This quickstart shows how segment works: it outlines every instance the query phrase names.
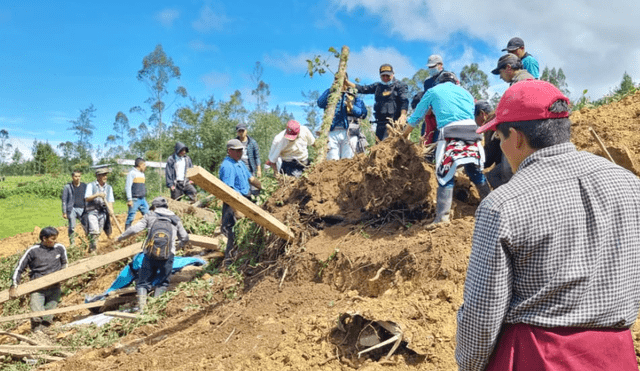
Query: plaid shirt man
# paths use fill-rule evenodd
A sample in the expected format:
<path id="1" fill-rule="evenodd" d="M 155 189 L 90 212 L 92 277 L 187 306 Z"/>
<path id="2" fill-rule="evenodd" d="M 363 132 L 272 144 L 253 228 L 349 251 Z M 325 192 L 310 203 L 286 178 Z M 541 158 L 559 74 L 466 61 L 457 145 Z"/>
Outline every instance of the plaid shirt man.
<path id="1" fill-rule="evenodd" d="M 535 151 L 522 162 L 513 178 L 490 194 L 477 209 L 472 248 L 464 291 L 464 305 L 459 308 L 456 357 L 460 371 L 484 370 L 496 345 L 503 324 L 526 324 L 543 327 L 614 328 L 629 328 L 636 321 L 640 299 L 640 180 L 630 172 L 598 156 L 576 150 L 572 143 L 562 143 Z"/>

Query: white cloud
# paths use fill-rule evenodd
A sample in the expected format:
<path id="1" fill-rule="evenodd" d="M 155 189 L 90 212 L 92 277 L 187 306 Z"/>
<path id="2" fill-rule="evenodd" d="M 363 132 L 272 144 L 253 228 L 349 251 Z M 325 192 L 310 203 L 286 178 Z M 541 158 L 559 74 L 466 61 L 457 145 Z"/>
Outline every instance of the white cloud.
<path id="1" fill-rule="evenodd" d="M 212 44 L 207 44 L 201 40 L 193 40 L 188 43 L 189 48 L 196 51 L 200 52 L 211 51 L 218 51 L 218 47 Z"/>
<path id="2" fill-rule="evenodd" d="M 231 21 L 226 15 L 221 12 L 216 13 L 209 5 L 205 5 L 200 11 L 200 14 L 198 19 L 192 23 L 193 28 L 197 31 L 203 33 L 207 33 L 213 31 L 211 30 L 219 31 L 223 30 L 226 25 Z"/>
<path id="3" fill-rule="evenodd" d="M 380 17 L 382 23 L 389 32 L 407 40 L 424 41 L 435 44 L 435 48 L 447 49 L 447 44 L 456 43 L 456 35 L 461 33 L 475 39 L 483 40 L 496 49 L 488 54 L 497 60 L 508 40 L 515 36 L 522 37 L 526 44 L 526 49 L 538 59 L 542 71 L 545 66 L 562 68 L 566 76 L 570 89 L 579 95 L 584 88 L 588 88 L 593 97 L 599 97 L 620 82 L 624 71 L 637 79 L 640 75 L 640 66 L 637 62 L 640 51 L 640 38 L 636 37 L 636 21 L 640 15 L 640 3 L 618 0 L 603 2 L 584 0 L 569 0 L 562 2 L 542 2 L 507 0 L 492 3 L 457 0 L 442 1 L 436 0 L 407 0 L 400 2 L 390 2 L 386 0 L 333 0 L 334 4 L 355 14 L 363 9 L 370 14 Z"/>
<path id="4" fill-rule="evenodd" d="M 213 71 L 209 73 L 201 76 L 201 80 L 208 89 L 220 87 L 226 87 L 231 83 L 231 78 L 229 74 Z"/>
<path id="5" fill-rule="evenodd" d="M 179 10 L 167 8 L 159 12 L 155 15 L 155 19 L 163 26 L 167 28 L 172 27 L 175 20 L 179 18 L 180 14 Z"/>

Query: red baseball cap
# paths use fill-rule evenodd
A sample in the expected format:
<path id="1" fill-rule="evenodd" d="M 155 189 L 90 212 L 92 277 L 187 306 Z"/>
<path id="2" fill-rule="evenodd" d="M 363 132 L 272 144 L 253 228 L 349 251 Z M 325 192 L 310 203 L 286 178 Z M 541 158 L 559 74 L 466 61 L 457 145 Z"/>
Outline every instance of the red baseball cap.
<path id="1" fill-rule="evenodd" d="M 284 138 L 285 138 L 289 140 L 295 140 L 297 137 L 300 131 L 300 123 L 294 120 L 290 120 L 287 124 L 286 132 L 285 133 Z"/>
<path id="2" fill-rule="evenodd" d="M 495 130 L 498 125 L 505 122 L 513 122 L 534 120 L 556 118 L 565 118 L 569 116 L 569 112 L 554 113 L 548 110 L 552 104 L 559 100 L 565 100 L 569 105 L 569 99 L 556 87 L 550 83 L 542 80 L 526 80 L 516 83 L 506 90 L 498 104 L 495 118 L 476 130 L 477 133 L 481 133 L 491 130 Z"/>

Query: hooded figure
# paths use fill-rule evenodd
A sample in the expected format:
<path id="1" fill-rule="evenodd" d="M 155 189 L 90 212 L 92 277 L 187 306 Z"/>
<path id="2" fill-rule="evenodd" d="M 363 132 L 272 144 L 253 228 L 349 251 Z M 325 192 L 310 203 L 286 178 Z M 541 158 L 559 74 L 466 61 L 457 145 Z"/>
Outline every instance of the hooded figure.
<path id="1" fill-rule="evenodd" d="M 192 183 L 186 176 L 187 170 L 193 166 L 191 158 L 187 154 L 189 151 L 188 147 L 184 144 L 180 142 L 176 142 L 174 153 L 167 159 L 165 173 L 166 184 L 171 192 L 171 198 L 175 200 L 185 195 L 193 201 L 195 201 L 196 190 Z"/>

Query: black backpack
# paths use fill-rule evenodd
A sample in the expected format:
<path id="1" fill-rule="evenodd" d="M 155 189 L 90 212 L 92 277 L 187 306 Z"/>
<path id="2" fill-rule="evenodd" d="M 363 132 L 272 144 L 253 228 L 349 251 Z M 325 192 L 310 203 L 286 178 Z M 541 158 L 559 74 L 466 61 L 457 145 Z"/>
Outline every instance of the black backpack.
<path id="1" fill-rule="evenodd" d="M 173 215 L 164 215 L 156 213 L 157 218 L 151 227 L 149 228 L 146 240 L 143 244 L 143 253 L 150 258 L 158 260 L 164 260 L 168 259 L 171 253 L 171 245 L 175 238 L 173 226 L 177 225 L 179 220 L 177 216 Z"/>

